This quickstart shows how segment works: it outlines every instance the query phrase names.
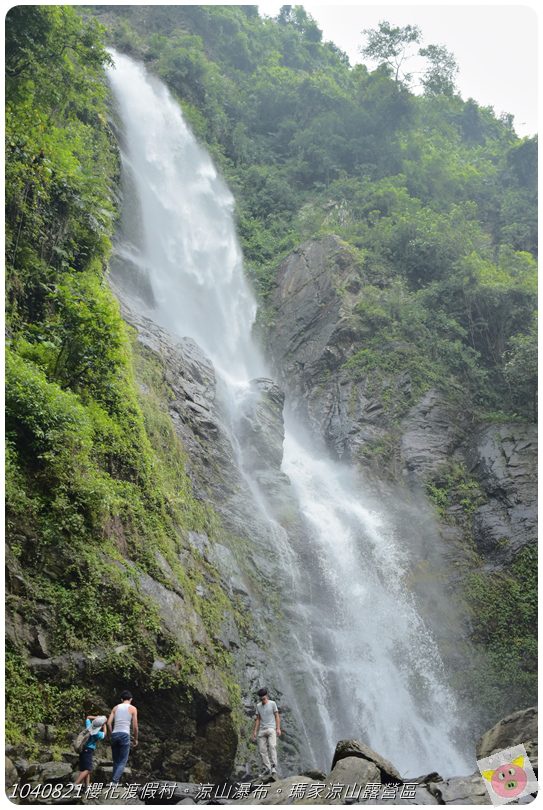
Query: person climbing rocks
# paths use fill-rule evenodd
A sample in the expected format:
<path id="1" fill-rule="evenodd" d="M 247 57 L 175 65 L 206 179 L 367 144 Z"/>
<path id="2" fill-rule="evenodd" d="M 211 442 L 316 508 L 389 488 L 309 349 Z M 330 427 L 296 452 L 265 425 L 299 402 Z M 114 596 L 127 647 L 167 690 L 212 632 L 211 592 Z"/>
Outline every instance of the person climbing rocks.
<path id="1" fill-rule="evenodd" d="M 93 757 L 98 741 L 104 739 L 106 735 L 106 716 L 98 716 L 90 715 L 86 717 L 85 726 L 90 732 L 90 736 L 79 754 L 79 773 L 75 781 L 76 785 L 84 782 L 86 785 L 90 785 L 90 776 L 94 768 Z"/>
<path id="2" fill-rule="evenodd" d="M 133 697 L 130 691 L 124 690 L 120 695 L 120 703 L 113 708 L 107 721 L 107 725 L 111 736 L 111 743 L 113 766 L 112 779 L 111 783 L 117 785 L 122 776 L 129 756 L 130 748 L 138 746 L 138 720 L 137 709 L 132 704 Z M 133 737 L 131 741 L 131 725 Z"/>
<path id="3" fill-rule="evenodd" d="M 252 736 L 253 741 L 257 741 L 259 753 L 263 763 L 264 769 L 260 776 L 277 776 L 277 754 L 276 747 L 277 737 L 281 736 L 280 717 L 276 702 L 269 699 L 267 688 L 261 688 L 257 693 L 260 699 L 256 707 L 255 723 Z"/>

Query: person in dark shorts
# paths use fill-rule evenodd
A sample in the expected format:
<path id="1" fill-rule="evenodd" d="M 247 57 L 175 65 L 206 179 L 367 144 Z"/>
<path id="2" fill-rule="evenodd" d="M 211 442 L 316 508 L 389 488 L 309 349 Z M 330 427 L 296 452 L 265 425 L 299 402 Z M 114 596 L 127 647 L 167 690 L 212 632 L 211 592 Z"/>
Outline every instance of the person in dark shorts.
<path id="1" fill-rule="evenodd" d="M 87 729 L 90 729 L 90 736 L 84 748 L 79 755 L 79 774 L 74 783 L 79 784 L 85 782 L 88 786 L 90 783 L 90 776 L 93 770 L 94 765 L 93 760 L 94 753 L 98 741 L 105 738 L 107 717 L 103 716 L 87 716 L 85 724 Z"/>

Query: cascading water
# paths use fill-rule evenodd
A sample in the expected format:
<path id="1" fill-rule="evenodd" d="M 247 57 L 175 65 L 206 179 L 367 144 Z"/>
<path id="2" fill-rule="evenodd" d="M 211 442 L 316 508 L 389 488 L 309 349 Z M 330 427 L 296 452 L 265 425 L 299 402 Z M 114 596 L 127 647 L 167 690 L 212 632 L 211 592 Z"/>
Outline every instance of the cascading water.
<path id="1" fill-rule="evenodd" d="M 360 737 L 410 775 L 438 769 L 447 774 L 468 772 L 471 764 L 458 751 L 453 739 L 458 730 L 457 706 L 446 681 L 437 648 L 403 582 L 409 563 L 393 524 L 380 507 L 362 495 L 354 471 L 331 461 L 287 414 L 283 469 L 289 479 L 306 527 L 306 543 L 298 548 L 275 518 L 266 495 L 244 470 L 244 458 L 238 435 L 239 416 L 251 392 L 250 380 L 270 374 L 250 334 L 257 307 L 245 277 L 233 219 L 233 198 L 204 150 L 198 145 L 165 86 L 128 57 L 114 53 L 115 68 L 108 72 L 123 128 L 121 152 L 126 195 L 114 262 L 140 311 L 175 335 L 192 337 L 213 361 L 230 425 L 232 450 L 274 550 L 275 577 L 285 606 L 285 627 L 269 634 L 277 641 L 271 657 L 281 659 L 271 665 L 305 738 L 306 764 L 328 768 L 337 739 Z"/>

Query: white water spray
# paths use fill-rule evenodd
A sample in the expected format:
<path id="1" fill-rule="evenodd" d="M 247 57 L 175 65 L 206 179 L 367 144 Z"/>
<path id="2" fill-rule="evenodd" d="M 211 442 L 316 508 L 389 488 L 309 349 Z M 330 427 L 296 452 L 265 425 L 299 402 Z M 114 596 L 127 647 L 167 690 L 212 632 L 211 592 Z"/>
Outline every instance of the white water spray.
<path id="1" fill-rule="evenodd" d="M 353 737 L 361 738 L 411 776 L 434 769 L 449 774 L 469 771 L 468 758 L 461 757 L 452 738 L 458 729 L 457 709 L 436 646 L 403 582 L 409 563 L 398 531 L 380 506 L 364 496 L 354 472 L 331 461 L 323 450 L 312 450 L 313 440 L 287 417 L 283 469 L 288 476 L 306 524 L 308 540 L 305 549 L 294 549 L 286 532 L 276 521 L 257 485 L 245 476 L 251 495 L 269 526 L 281 575 L 278 587 L 283 587 L 290 625 L 282 631 L 282 685 L 305 736 L 311 765 L 328 768 L 336 740 Z M 191 336 L 212 360 L 231 419 L 233 451 L 243 472 L 243 459 L 236 436 L 236 414 L 249 390 L 250 379 L 270 375 L 250 335 L 257 305 L 243 274 L 242 258 L 233 221 L 233 198 L 206 153 L 197 143 L 165 86 L 128 57 L 113 53 L 116 67 L 108 72 L 124 129 L 122 156 L 124 170 L 131 176 L 132 193 L 125 203 L 116 260 L 141 311 L 176 336 Z"/>

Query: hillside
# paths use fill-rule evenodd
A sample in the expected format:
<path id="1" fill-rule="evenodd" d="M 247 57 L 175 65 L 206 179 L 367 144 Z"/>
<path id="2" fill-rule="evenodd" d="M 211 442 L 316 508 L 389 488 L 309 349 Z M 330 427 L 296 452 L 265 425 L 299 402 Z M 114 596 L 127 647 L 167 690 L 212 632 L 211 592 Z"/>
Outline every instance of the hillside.
<path id="1" fill-rule="evenodd" d="M 294 548 L 306 542 L 300 514 L 281 470 L 284 396 L 336 460 L 353 464 L 377 491 L 421 499 L 439 526 L 439 541 L 455 573 L 445 583 L 469 628 L 462 650 L 447 648 L 446 632 L 439 641 L 455 687 L 474 712 L 472 735 L 536 699 L 536 550 L 535 546 L 537 141 L 516 136 L 512 121 L 457 95 L 451 83 L 431 83 L 417 97 L 384 66 L 371 73 L 362 64 L 353 68 L 300 6 L 284 7 L 276 20 L 261 19 L 255 6 L 97 6 L 83 11 L 72 7 L 19 6 L 8 12 L 6 34 L 6 265 L 7 741 L 29 758 L 46 742 L 53 760 L 62 750 L 85 710 L 110 707 L 121 679 L 136 689 L 149 727 L 136 766 L 143 772 L 199 781 L 227 779 L 250 752 L 244 746 L 255 687 L 268 672 L 261 640 L 264 627 L 278 627 L 292 608 L 261 561 L 271 553 L 229 444 L 228 425 L 214 398 L 216 374 L 197 345 L 179 342 L 140 316 L 106 279 L 123 203 L 118 135 L 104 71 L 111 61 L 107 45 L 144 62 L 172 91 L 196 135 L 209 151 L 232 191 L 245 266 L 258 299 L 257 335 L 274 370 L 274 383 L 258 381 L 263 404 L 244 416 L 254 475 L 272 493 L 279 520 Z M 290 762 L 299 762 L 302 736 L 298 728 L 285 742 Z M 174 751 L 163 734 L 173 701 L 177 709 Z"/>

